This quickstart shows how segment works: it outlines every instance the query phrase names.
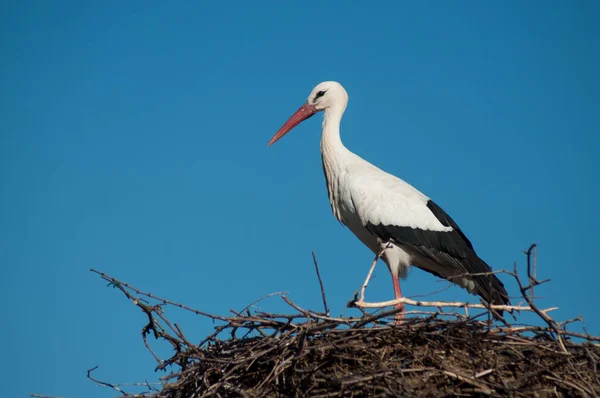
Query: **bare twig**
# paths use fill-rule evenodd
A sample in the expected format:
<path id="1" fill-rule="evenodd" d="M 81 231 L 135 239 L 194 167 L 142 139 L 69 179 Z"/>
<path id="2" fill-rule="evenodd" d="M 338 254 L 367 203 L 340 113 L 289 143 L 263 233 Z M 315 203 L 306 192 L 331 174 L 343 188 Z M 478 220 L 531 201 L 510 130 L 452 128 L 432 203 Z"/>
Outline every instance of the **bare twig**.
<path id="1" fill-rule="evenodd" d="M 40 394 L 36 394 L 32 393 L 31 395 L 30 393 L 30 397 L 39 398 L 64 398 L 66 397 L 56 396 L 52 396 Z"/>
<path id="2" fill-rule="evenodd" d="M 287 294 L 287 292 L 281 291 L 282 292 L 277 292 L 271 293 L 261 297 L 260 298 L 255 300 L 242 309 L 239 313 L 243 313 L 244 312 L 259 302 L 267 298 L 269 298 L 275 296 L 281 296 Z"/>
<path id="3" fill-rule="evenodd" d="M 211 318 L 214 320 L 226 320 L 226 318 L 219 316 L 210 314 L 187 306 L 152 294 L 143 292 L 128 284 L 123 282 L 121 282 L 116 279 L 96 270 L 92 268 L 90 271 L 99 275 L 104 279 L 114 285 L 113 286 L 118 288 L 121 287 L 121 290 L 132 300 L 136 299 L 132 295 L 125 291 L 122 287 L 128 288 L 138 294 L 156 300 L 160 301 L 164 304 L 169 304 L 194 313 L 200 315 Z"/>
<path id="4" fill-rule="evenodd" d="M 454 378 L 472 385 L 480 389 L 481 389 L 481 393 L 487 394 L 491 394 L 491 390 L 490 390 L 484 386 L 473 379 L 469 377 L 462 375 L 457 374 L 457 373 L 445 370 L 442 370 L 443 374 Z"/>
<path id="5" fill-rule="evenodd" d="M 531 297 L 533 300 L 535 296 L 534 293 L 534 286 L 538 283 L 536 277 L 537 271 L 536 273 L 537 265 L 537 244 L 533 243 L 528 249 L 525 253 L 527 258 L 527 273 L 529 284 L 529 289 L 531 293 Z"/>
<path id="6" fill-rule="evenodd" d="M 324 307 L 325 315 L 329 316 L 330 312 L 327 303 L 324 286 L 322 280 L 320 273 L 318 264 L 315 253 L 316 252 L 312 251 L 312 257 L 319 283 L 323 302 Z"/>
<path id="7" fill-rule="evenodd" d="M 131 394 L 127 393 L 117 386 L 117 385 L 101 381 L 95 378 L 90 374 L 99 367 L 97 366 L 99 365 L 87 370 L 87 378 L 88 378 L 97 384 L 107 387 L 111 388 L 126 396 Z"/>
<path id="8" fill-rule="evenodd" d="M 391 247 L 391 246 L 388 242 L 383 249 L 376 255 L 370 267 L 369 271 L 365 280 L 362 286 L 361 285 L 360 295 L 358 301 L 364 301 L 364 299 L 365 291 L 371 279 L 372 274 L 378 261 L 387 249 Z"/>
<path id="9" fill-rule="evenodd" d="M 554 331 L 556 335 L 557 340 L 561 349 L 564 353 L 568 353 L 568 350 L 566 348 L 562 337 L 560 328 L 554 320 L 545 312 L 541 310 L 533 303 L 533 299 L 527 294 L 526 289 L 522 284 L 518 277 L 515 262 L 515 268 L 514 272 L 516 281 L 519 287 L 521 293 L 523 297 L 527 302 L 534 312 L 544 320 Z"/>
<path id="10" fill-rule="evenodd" d="M 380 308 L 392 306 L 399 304 L 404 304 L 413 306 L 424 307 L 443 308 L 447 307 L 460 308 L 483 309 L 493 309 L 503 311 L 523 311 L 536 312 L 533 308 L 529 306 L 497 305 L 492 305 L 458 302 L 430 301 L 416 301 L 403 296 L 402 298 L 381 302 L 370 303 L 358 300 L 350 303 L 353 306 L 364 308 Z M 552 307 L 541 311 L 545 313 L 558 309 L 558 307 Z"/>

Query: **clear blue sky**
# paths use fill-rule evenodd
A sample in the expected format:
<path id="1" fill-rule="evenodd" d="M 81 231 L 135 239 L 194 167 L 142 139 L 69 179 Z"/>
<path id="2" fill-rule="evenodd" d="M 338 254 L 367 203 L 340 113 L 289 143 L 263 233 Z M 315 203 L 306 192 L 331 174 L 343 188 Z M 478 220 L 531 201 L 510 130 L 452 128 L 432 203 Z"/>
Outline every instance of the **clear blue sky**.
<path id="1" fill-rule="evenodd" d="M 74 397 L 99 397 L 115 395 L 85 380 L 85 370 L 99 364 L 96 376 L 115 383 L 154 379 L 154 364 L 139 338 L 145 316 L 88 270 L 91 266 L 152 292 L 216 314 L 225 314 L 269 293 L 282 290 L 303 307 L 320 309 L 320 295 L 309 252 L 316 250 L 333 314 L 357 315 L 343 308 L 363 279 L 373 256 L 353 235 L 334 220 L 329 207 L 319 154 L 320 120 L 312 118 L 268 150 L 267 141 L 321 80 L 337 80 L 345 86 L 351 98 L 342 126 L 342 137 L 348 148 L 427 193 L 459 222 L 482 257 L 496 269 L 509 268 L 531 242 L 539 243 L 539 275 L 554 282 L 537 290 L 541 305 L 562 307 L 554 314 L 562 320 L 583 314 L 590 332 L 600 333 L 598 312 L 600 269 L 598 258 L 600 109 L 600 7 L 596 1 L 409 2 L 244 2 L 54 1 L 7 1 L 0 6 L 0 297 L 3 303 L 0 345 L 5 397 L 18 397 L 32 392 Z M 424 294 L 445 286 L 430 275 L 415 269 L 402 286 L 406 295 Z M 368 294 L 371 301 L 394 297 L 389 273 L 381 264 Z M 196 342 L 212 330 L 212 322 L 170 312 Z M 435 297 L 443 299 L 475 300 L 457 287 Z M 261 304 L 265 310 L 285 310 L 277 300 Z"/>

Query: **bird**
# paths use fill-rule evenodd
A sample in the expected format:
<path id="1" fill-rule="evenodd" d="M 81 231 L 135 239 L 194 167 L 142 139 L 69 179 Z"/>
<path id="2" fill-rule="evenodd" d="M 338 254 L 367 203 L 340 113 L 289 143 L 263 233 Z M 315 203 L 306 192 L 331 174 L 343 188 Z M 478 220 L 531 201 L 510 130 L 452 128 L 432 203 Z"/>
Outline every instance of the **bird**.
<path id="1" fill-rule="evenodd" d="M 349 229 L 365 245 L 376 254 L 383 252 L 381 256 L 392 276 L 395 299 L 403 298 L 399 279 L 405 279 L 411 266 L 416 267 L 460 286 L 473 295 L 478 295 L 489 304 L 502 305 L 510 304 L 507 292 L 502 282 L 493 274 L 490 266 L 477 255 L 471 242 L 450 215 L 427 196 L 403 180 L 384 171 L 350 151 L 342 142 L 340 135 L 340 124 L 348 103 L 348 94 L 339 82 L 327 81 L 319 84 L 312 90 L 307 100 L 272 137 L 267 146 L 272 145 L 299 124 L 319 112 L 323 112 L 322 132 L 320 144 L 321 156 L 330 205 L 335 218 Z M 405 309 L 403 304 L 397 304 L 396 320 L 402 320 Z"/>

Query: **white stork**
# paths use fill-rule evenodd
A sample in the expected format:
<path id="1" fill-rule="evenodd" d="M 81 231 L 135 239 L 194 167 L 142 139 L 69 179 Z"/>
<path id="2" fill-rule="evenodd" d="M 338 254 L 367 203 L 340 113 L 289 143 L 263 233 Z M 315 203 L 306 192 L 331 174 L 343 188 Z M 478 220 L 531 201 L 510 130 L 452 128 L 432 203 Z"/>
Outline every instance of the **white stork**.
<path id="1" fill-rule="evenodd" d="M 428 197 L 404 181 L 383 171 L 350 151 L 343 144 L 340 137 L 340 123 L 348 101 L 347 93 L 340 83 L 331 81 L 318 84 L 311 92 L 306 103 L 300 107 L 272 138 L 267 146 L 274 143 L 300 123 L 320 111 L 324 111 L 321 144 L 322 161 L 331 207 L 336 218 L 353 232 L 376 255 L 386 247 L 382 257 L 391 272 L 396 300 L 402 297 L 399 278 L 405 278 L 411 264 L 435 275 L 452 281 L 473 294 L 477 294 L 490 304 L 509 304 L 509 299 L 503 284 L 496 276 L 490 273 L 491 269 L 475 252 L 471 243 L 453 219 Z"/>

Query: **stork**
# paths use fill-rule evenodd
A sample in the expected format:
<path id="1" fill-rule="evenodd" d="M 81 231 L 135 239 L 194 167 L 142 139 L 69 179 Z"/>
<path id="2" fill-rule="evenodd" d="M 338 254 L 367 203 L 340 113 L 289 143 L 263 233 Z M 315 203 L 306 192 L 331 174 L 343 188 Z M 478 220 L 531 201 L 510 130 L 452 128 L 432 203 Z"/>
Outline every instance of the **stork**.
<path id="1" fill-rule="evenodd" d="M 503 284 L 491 271 L 490 267 L 477 255 L 470 241 L 452 218 L 431 199 L 404 181 L 382 170 L 348 150 L 343 144 L 340 137 L 340 123 L 348 102 L 348 94 L 341 84 L 333 81 L 319 83 L 312 91 L 307 100 L 274 135 L 268 144 L 270 146 L 302 122 L 320 111 L 324 112 L 320 147 L 323 166 L 330 204 L 335 218 L 346 226 L 375 254 L 383 252 L 382 257 L 392 275 L 395 296 L 398 300 L 402 295 L 399 278 L 405 279 L 411 265 L 448 280 L 483 298 L 489 304 L 509 304 L 508 296 Z M 403 318 L 404 305 L 398 304 L 398 315 Z"/>

